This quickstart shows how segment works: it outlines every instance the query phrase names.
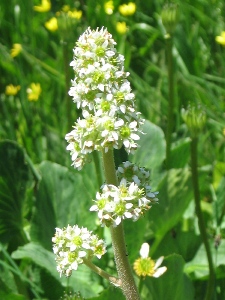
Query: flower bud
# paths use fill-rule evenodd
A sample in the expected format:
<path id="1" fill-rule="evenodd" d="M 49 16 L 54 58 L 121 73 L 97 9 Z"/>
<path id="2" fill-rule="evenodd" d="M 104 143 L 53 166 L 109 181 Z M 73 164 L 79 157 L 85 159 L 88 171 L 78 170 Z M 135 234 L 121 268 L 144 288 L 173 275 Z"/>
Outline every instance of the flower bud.
<path id="1" fill-rule="evenodd" d="M 181 112 L 182 116 L 183 119 L 187 126 L 189 131 L 190 131 L 192 137 L 197 137 L 202 130 L 206 122 L 206 113 L 202 109 L 200 106 L 192 106 L 190 104 L 186 110 L 183 108 Z"/>
<path id="2" fill-rule="evenodd" d="M 161 18 L 162 16 L 162 22 L 166 30 L 168 36 L 172 35 L 178 22 L 179 15 L 178 12 L 178 7 L 177 5 L 173 3 L 170 3 L 165 5 L 162 11 Z"/>

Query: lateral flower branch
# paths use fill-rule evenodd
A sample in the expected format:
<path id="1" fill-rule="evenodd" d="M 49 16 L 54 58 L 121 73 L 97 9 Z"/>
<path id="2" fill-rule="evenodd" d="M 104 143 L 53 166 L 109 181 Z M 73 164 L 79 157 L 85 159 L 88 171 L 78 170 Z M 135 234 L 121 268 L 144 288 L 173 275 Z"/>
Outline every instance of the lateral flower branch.
<path id="1" fill-rule="evenodd" d="M 80 37 L 76 43 L 74 50 L 74 58 L 70 65 L 73 67 L 75 75 L 69 94 L 82 112 L 82 117 L 77 120 L 72 131 L 65 136 L 68 143 L 67 150 L 69 150 L 72 158 L 72 166 L 80 171 L 85 164 L 91 161 L 93 150 L 102 152 L 105 181 L 101 188 L 101 192 L 97 192 L 96 198 L 89 210 L 97 213 L 101 226 L 110 227 L 115 260 L 119 278 L 114 278 L 93 264 L 91 260 L 93 256 L 100 258 L 106 251 L 104 242 L 85 228 L 80 228 L 76 225 L 62 229 L 56 228 L 56 233 L 53 239 L 53 250 L 56 255 L 57 269 L 60 273 L 69 276 L 73 270 L 77 269 L 79 264 L 83 263 L 115 285 L 120 287 L 127 299 L 140 299 L 137 290 L 130 265 L 127 256 L 123 227 L 123 219 L 131 219 L 136 222 L 146 211 L 150 209 L 152 204 L 158 201 L 156 192 L 152 192 L 149 183 L 150 172 L 128 161 L 122 163 L 116 171 L 113 156 L 113 149 L 119 149 L 123 146 L 128 153 L 134 153 L 138 146 L 137 142 L 141 132 L 140 128 L 144 121 L 135 109 L 134 98 L 128 79 L 129 73 L 124 71 L 124 57 L 118 53 L 115 47 L 116 43 L 105 27 L 95 30 L 87 29 Z"/>

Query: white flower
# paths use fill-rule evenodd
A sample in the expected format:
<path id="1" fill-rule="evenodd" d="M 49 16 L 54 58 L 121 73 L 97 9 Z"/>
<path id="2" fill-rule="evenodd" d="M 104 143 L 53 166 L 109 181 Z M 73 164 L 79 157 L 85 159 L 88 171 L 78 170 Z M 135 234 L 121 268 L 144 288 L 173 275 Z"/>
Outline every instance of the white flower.
<path id="1" fill-rule="evenodd" d="M 54 237 L 52 238 L 54 255 L 56 255 L 57 269 L 60 275 L 65 274 L 66 276 L 70 276 L 73 270 L 77 270 L 79 264 L 83 264 L 83 258 L 86 257 L 88 259 L 93 256 L 95 256 L 99 258 L 106 252 L 104 243 L 97 236 L 92 234 L 92 232 L 87 230 L 87 228 L 79 228 L 77 225 L 73 226 L 68 225 L 67 227 L 62 229 L 56 227 L 56 232 Z"/>
<path id="2" fill-rule="evenodd" d="M 141 257 L 136 260 L 135 259 L 134 266 L 133 266 L 136 273 L 139 276 L 145 277 L 148 276 L 157 278 L 166 272 L 167 268 L 164 266 L 165 267 L 160 267 L 160 266 L 162 263 L 164 258 L 163 256 L 159 258 L 156 262 L 149 257 L 149 253 L 150 247 L 148 243 L 143 243 L 140 250 L 140 255 Z"/>
<path id="3" fill-rule="evenodd" d="M 150 247 L 148 243 L 143 243 L 140 250 L 140 256 L 143 258 L 147 258 L 149 254 Z"/>
<path id="4" fill-rule="evenodd" d="M 158 200 L 157 196 L 158 192 L 151 192 L 151 187 L 149 184 L 150 172 L 144 168 L 143 167 L 139 167 L 132 163 L 128 161 L 126 161 L 119 166 L 117 170 L 117 174 L 119 181 L 122 181 L 124 178 L 130 183 L 134 182 L 138 187 L 143 189 L 143 193 L 139 200 L 139 206 L 143 206 L 148 207 L 150 202 L 157 202 Z"/>
<path id="5" fill-rule="evenodd" d="M 90 160 L 89 154 L 94 150 L 107 152 L 110 149 L 119 149 L 124 145 L 127 152 L 132 153 L 136 150 L 138 146 L 136 142 L 139 138 L 140 127 L 143 123 L 139 112 L 135 112 L 134 101 L 134 95 L 131 91 L 130 83 L 127 79 L 129 73 L 124 71 L 124 57 L 118 53 L 115 47 L 115 42 L 110 34 L 105 27 L 93 31 L 89 28 L 81 35 L 74 48 L 74 59 L 70 65 L 74 68 L 75 77 L 69 92 L 78 108 L 81 108 L 84 121 L 79 119 L 75 124 L 75 129 L 70 133 L 66 135 L 66 140 L 70 143 L 66 150 L 70 151 L 73 161 L 72 165 L 77 169 L 81 169 L 85 163 Z"/>
<path id="6" fill-rule="evenodd" d="M 113 185 L 106 185 L 102 186 L 102 193 L 97 193 L 96 196 L 95 204 L 91 206 L 90 211 L 96 211 L 99 219 L 102 226 L 118 226 L 123 219 L 131 219 L 136 222 L 143 214 L 146 210 L 150 209 L 150 200 L 144 197 L 144 190 L 139 188 L 137 184 L 133 182 L 131 183 L 124 178 L 120 181 L 120 185 L 117 187 Z"/>

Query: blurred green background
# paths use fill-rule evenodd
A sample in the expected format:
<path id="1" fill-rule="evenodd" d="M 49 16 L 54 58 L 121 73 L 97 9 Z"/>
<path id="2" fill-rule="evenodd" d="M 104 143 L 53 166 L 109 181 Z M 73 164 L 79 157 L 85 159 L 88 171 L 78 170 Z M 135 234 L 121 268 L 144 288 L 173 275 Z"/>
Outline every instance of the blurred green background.
<path id="1" fill-rule="evenodd" d="M 156 0 L 137 1 L 51 0 L 9 0 L 0 2 L 0 273 L 0 298 L 4 300 L 31 299 L 123 299 L 122 293 L 82 266 L 68 279 L 59 277 L 54 260 L 51 240 L 56 227 L 78 224 L 84 226 L 105 238 L 108 252 L 97 264 L 110 273 L 116 275 L 109 232 L 98 228 L 96 215 L 88 212 L 102 179 L 93 161 L 79 173 L 71 167 L 71 159 L 66 147 L 65 134 L 72 130 L 72 126 L 81 113 L 68 95 L 74 70 L 69 65 L 73 58 L 73 48 L 78 38 L 89 26 L 93 29 L 107 27 L 116 42 L 118 51 L 125 56 L 125 69 L 130 72 L 131 87 L 136 97 L 137 110 L 147 119 L 143 131 L 147 133 L 140 140 L 140 147 L 135 155 L 128 157 L 132 161 L 151 170 L 152 188 L 159 191 L 159 202 L 137 223 L 125 222 L 126 238 L 131 265 L 138 256 L 141 244 L 146 241 L 151 244 L 151 254 L 154 259 L 164 254 L 167 271 L 160 279 L 148 278 L 142 282 L 141 299 L 163 300 L 204 299 L 209 274 L 207 261 L 195 214 L 190 167 L 190 133 L 181 116 L 181 108 L 188 109 L 188 105 L 199 105 L 206 115 L 206 121 L 198 137 L 198 176 L 202 209 L 215 271 L 214 300 L 225 299 L 225 115 L 225 2 L 221 0 L 201 0 L 177 1 L 171 5 L 168 1 Z M 172 110 L 169 115 L 170 103 L 171 96 L 173 100 Z M 168 142 L 170 155 L 168 160 Z"/>

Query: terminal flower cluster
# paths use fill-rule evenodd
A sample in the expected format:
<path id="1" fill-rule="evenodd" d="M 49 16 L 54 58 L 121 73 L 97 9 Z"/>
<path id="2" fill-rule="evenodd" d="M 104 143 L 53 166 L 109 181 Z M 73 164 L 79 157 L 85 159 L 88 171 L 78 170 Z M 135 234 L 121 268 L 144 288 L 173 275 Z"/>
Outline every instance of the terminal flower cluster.
<path id="1" fill-rule="evenodd" d="M 150 173 L 147 169 L 143 167 L 139 167 L 133 163 L 132 163 L 128 161 L 124 162 L 118 167 L 117 172 L 117 176 L 119 181 L 121 181 L 124 177 L 130 184 L 133 182 L 141 189 L 143 189 L 143 192 L 145 196 L 146 197 L 152 202 L 157 202 L 158 200 L 157 196 L 159 192 L 153 192 L 151 191 L 151 187 L 149 184 L 150 177 Z"/>
<path id="2" fill-rule="evenodd" d="M 136 142 L 139 138 L 139 128 L 143 123 L 144 120 L 140 118 L 140 113 L 135 111 L 134 100 L 134 95 L 131 91 L 130 83 L 127 79 L 129 73 L 124 71 L 124 57 L 118 53 L 115 47 L 116 42 L 112 38 L 111 34 L 104 28 L 92 31 L 89 27 L 78 40 L 74 49 L 74 59 L 71 63 L 75 73 L 75 78 L 72 82 L 72 86 L 69 92 L 78 108 L 82 108 L 82 114 L 83 118 L 77 120 L 73 130 L 65 136 L 69 144 L 67 148 L 71 153 L 74 167 L 81 170 L 83 166 L 89 159 L 89 154 L 95 150 L 99 151 L 103 150 L 106 152 L 110 149 L 119 149 L 123 145 L 128 153 L 132 153 L 136 150 L 138 146 Z"/>
<path id="3" fill-rule="evenodd" d="M 132 219 L 133 221 L 137 221 L 143 213 L 151 208 L 151 202 L 155 202 L 159 199 L 156 198 L 157 192 L 154 193 L 150 191 L 151 187 L 147 183 L 146 181 L 149 176 L 149 172 L 143 168 L 139 168 L 132 164 L 128 162 L 123 164 L 123 167 L 119 167 L 117 173 L 121 173 L 127 175 L 127 178 L 122 178 L 118 187 L 111 185 L 106 184 L 102 186 L 102 193 L 97 192 L 96 197 L 95 204 L 89 210 L 98 212 L 98 217 L 102 226 L 112 226 L 116 227 L 120 224 L 122 219 Z M 131 171 L 134 175 L 132 176 Z M 132 179 L 133 176 L 134 182 Z"/>
<path id="4" fill-rule="evenodd" d="M 60 275 L 65 274 L 66 276 L 70 276 L 73 270 L 77 270 L 79 264 L 83 263 L 84 258 L 90 259 L 94 256 L 100 259 L 102 255 L 106 252 L 105 246 L 103 240 L 98 239 L 96 235 L 92 234 L 92 232 L 87 230 L 87 228 L 79 228 L 77 225 L 73 226 L 68 225 L 67 227 L 62 229 L 56 227 L 56 232 L 54 237 L 52 238 L 53 246 L 53 251 L 56 256 L 57 270 L 60 274 Z"/>

